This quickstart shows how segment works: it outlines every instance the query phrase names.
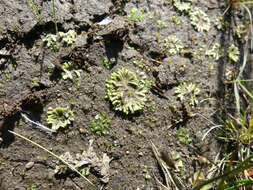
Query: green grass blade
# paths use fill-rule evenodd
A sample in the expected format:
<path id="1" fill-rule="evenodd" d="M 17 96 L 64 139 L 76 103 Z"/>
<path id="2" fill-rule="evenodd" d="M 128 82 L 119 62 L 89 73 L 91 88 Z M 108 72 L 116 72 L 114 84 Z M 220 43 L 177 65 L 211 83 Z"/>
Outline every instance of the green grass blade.
<path id="1" fill-rule="evenodd" d="M 245 187 L 253 184 L 253 181 L 251 180 L 241 180 L 236 182 L 234 182 L 236 183 L 232 186 L 225 189 L 223 190 L 236 190 L 241 187 Z"/>

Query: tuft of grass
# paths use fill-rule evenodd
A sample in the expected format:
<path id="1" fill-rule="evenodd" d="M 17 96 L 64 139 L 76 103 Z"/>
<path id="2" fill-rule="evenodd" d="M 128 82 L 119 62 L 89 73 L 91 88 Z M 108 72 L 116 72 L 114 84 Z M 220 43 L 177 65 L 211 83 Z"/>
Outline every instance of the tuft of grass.
<path id="1" fill-rule="evenodd" d="M 34 0 L 27 0 L 28 5 L 29 5 L 32 10 L 32 11 L 36 17 L 36 18 L 38 22 L 38 23 L 42 23 L 43 21 L 42 9 L 41 8 Z"/>
<path id="2" fill-rule="evenodd" d="M 52 14 L 53 20 L 55 27 L 55 33 L 58 33 L 58 27 L 57 22 L 58 20 L 56 14 L 56 7 L 55 0 L 52 0 Z"/>

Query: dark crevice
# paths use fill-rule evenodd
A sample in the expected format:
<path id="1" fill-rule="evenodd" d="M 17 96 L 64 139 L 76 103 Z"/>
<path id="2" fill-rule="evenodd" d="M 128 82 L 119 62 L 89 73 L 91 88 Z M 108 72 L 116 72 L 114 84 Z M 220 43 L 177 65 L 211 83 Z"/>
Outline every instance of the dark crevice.
<path id="1" fill-rule="evenodd" d="M 93 19 L 90 20 L 94 23 L 102 22 L 101 21 L 105 19 L 108 15 L 106 12 L 105 14 L 99 15 L 93 15 Z"/>
<path id="2" fill-rule="evenodd" d="M 113 14 L 118 14 L 122 16 L 126 15 L 126 12 L 124 10 L 126 3 L 130 2 L 130 0 L 112 0 L 113 5 L 110 10 L 110 13 Z"/>
<path id="3" fill-rule="evenodd" d="M 119 53 L 122 51 L 124 45 L 124 41 L 118 40 L 113 40 L 109 41 L 105 41 L 105 47 L 106 55 L 108 59 L 109 60 L 115 64 L 117 64 L 118 60 Z"/>
<path id="4" fill-rule="evenodd" d="M 55 33 L 55 23 L 51 21 L 43 24 L 38 24 L 33 27 L 28 33 L 22 34 L 22 36 L 20 40 L 18 40 L 28 48 L 32 48 L 34 44 L 35 41 L 38 40 L 43 33 Z M 63 24 L 57 23 L 57 26 L 60 31 L 63 30 L 62 25 Z"/>

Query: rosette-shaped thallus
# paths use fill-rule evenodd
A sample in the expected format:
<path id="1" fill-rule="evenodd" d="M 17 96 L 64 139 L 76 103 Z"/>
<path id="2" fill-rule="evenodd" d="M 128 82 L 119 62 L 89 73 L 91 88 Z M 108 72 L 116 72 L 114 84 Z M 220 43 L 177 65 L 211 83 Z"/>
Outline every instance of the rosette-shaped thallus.
<path id="1" fill-rule="evenodd" d="M 149 90 L 145 84 L 145 79 L 141 76 L 136 74 L 136 73 L 125 68 L 122 68 L 112 73 L 110 78 L 106 81 L 107 96 L 111 103 L 112 103 L 114 110 L 124 112 L 122 113 L 128 114 L 132 114 L 134 113 L 142 110 L 147 100 L 147 94 Z"/>

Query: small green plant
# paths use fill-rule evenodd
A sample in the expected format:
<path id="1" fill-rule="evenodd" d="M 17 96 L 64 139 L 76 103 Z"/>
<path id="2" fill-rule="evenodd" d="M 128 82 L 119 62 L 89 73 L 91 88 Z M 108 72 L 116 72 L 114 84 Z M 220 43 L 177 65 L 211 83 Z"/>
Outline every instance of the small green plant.
<path id="1" fill-rule="evenodd" d="M 39 79 L 37 78 L 33 78 L 31 81 L 31 86 L 32 88 L 37 87 L 39 87 Z"/>
<path id="2" fill-rule="evenodd" d="M 95 134 L 100 136 L 109 134 L 109 130 L 111 126 L 111 121 L 108 115 L 104 113 L 99 113 L 101 114 L 97 114 L 93 120 L 91 121 L 90 126 L 91 131 Z"/>
<path id="3" fill-rule="evenodd" d="M 148 166 L 144 165 L 144 167 L 142 171 L 143 175 L 145 180 L 150 180 L 152 178 L 150 170 Z"/>
<path id="4" fill-rule="evenodd" d="M 32 184 L 29 188 L 28 190 L 37 190 L 38 189 L 36 185 L 34 184 Z"/>
<path id="5" fill-rule="evenodd" d="M 243 37 L 247 30 L 247 29 L 246 25 L 238 25 L 235 29 L 235 35 L 240 39 Z"/>
<path id="6" fill-rule="evenodd" d="M 62 40 L 64 44 L 65 45 L 69 47 L 74 45 L 76 43 L 77 33 L 73 30 L 69 30 L 67 33 L 61 32 L 58 33 L 59 36 Z"/>
<path id="7" fill-rule="evenodd" d="M 161 30 L 162 29 L 166 28 L 167 26 L 167 24 L 162 20 L 157 20 L 157 28 Z"/>
<path id="8" fill-rule="evenodd" d="M 171 17 L 171 21 L 178 26 L 180 26 L 182 24 L 182 20 L 180 19 L 181 18 L 175 15 Z"/>
<path id="9" fill-rule="evenodd" d="M 172 56 L 172 55 L 176 55 L 180 53 L 184 47 L 184 46 L 181 40 L 176 37 L 175 35 L 172 35 L 168 37 L 163 40 L 162 44 L 164 48 L 165 48 L 167 53 Z"/>
<path id="10" fill-rule="evenodd" d="M 213 23 L 215 27 L 219 30 L 223 30 L 224 29 L 226 24 L 223 17 L 221 16 L 216 17 L 214 20 L 213 18 Z"/>
<path id="11" fill-rule="evenodd" d="M 205 32 L 209 31 L 210 27 L 211 27 L 211 23 L 209 18 L 207 14 L 199 8 L 196 7 L 189 12 L 189 13 L 192 26 L 199 32 Z"/>
<path id="12" fill-rule="evenodd" d="M 120 111 L 126 114 L 134 113 L 142 110 L 147 100 L 147 93 L 149 92 L 149 88 L 147 84 L 147 80 L 143 75 L 137 74 L 136 73 L 125 68 L 122 68 L 117 71 L 112 73 L 110 78 L 107 80 L 106 85 L 107 96 L 116 111 Z"/>
<path id="13" fill-rule="evenodd" d="M 192 5 L 191 6 L 191 1 L 185 2 L 180 1 L 182 0 L 173 0 L 173 4 L 176 9 L 181 12 L 188 12 L 190 10 Z"/>
<path id="14" fill-rule="evenodd" d="M 192 141 L 192 139 L 190 137 L 189 130 L 186 128 L 185 128 L 182 127 L 178 129 L 176 133 L 178 139 L 180 143 L 187 145 L 191 143 Z"/>
<path id="15" fill-rule="evenodd" d="M 78 85 L 80 85 L 81 76 L 80 72 L 82 71 L 80 70 L 76 70 L 74 67 L 73 63 L 71 62 L 65 62 L 62 67 L 63 68 L 62 77 L 65 80 L 69 80 L 77 84 Z"/>
<path id="16" fill-rule="evenodd" d="M 105 68 L 109 70 L 113 68 L 114 64 L 114 63 L 111 62 L 108 58 L 104 58 L 102 62 L 102 64 Z"/>
<path id="17" fill-rule="evenodd" d="M 58 52 L 60 47 L 58 43 L 57 44 L 58 38 L 57 40 L 57 35 L 53 34 L 48 34 L 41 40 L 46 43 L 46 45 L 50 50 L 54 52 Z"/>
<path id="18" fill-rule="evenodd" d="M 76 41 L 77 35 L 75 31 L 73 30 L 69 30 L 69 31 L 65 33 L 63 32 L 59 32 L 55 34 L 48 34 L 41 40 L 46 43 L 46 45 L 50 50 L 54 52 L 58 52 L 59 51 L 61 46 L 65 46 L 70 47 L 74 45 Z"/>
<path id="19" fill-rule="evenodd" d="M 132 8 L 128 17 L 128 20 L 133 23 L 137 23 L 142 22 L 145 20 L 145 16 L 146 16 L 143 10 L 139 10 L 136 8 Z"/>
<path id="20" fill-rule="evenodd" d="M 65 128 L 69 126 L 74 120 L 74 115 L 73 110 L 72 112 L 69 108 L 59 107 L 58 107 L 54 109 L 50 107 L 49 106 L 47 113 L 47 123 L 51 125 L 54 132 L 56 132 L 61 128 Z"/>
<path id="21" fill-rule="evenodd" d="M 233 44 L 228 48 L 228 54 L 229 60 L 231 60 L 232 62 L 236 62 L 240 59 L 239 58 L 240 53 L 238 47 Z"/>
<path id="22" fill-rule="evenodd" d="M 179 86 L 175 88 L 175 92 L 176 96 L 180 99 L 180 101 L 189 103 L 189 105 L 194 106 L 196 106 L 198 103 L 197 96 L 199 95 L 200 91 L 196 84 L 190 83 L 189 84 L 184 82 L 183 83 L 179 85 Z"/>
<path id="23" fill-rule="evenodd" d="M 211 48 L 212 49 L 207 50 L 205 54 L 210 58 L 216 61 L 219 60 L 222 55 L 221 54 L 221 48 L 219 43 L 215 43 Z"/>

